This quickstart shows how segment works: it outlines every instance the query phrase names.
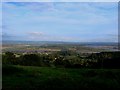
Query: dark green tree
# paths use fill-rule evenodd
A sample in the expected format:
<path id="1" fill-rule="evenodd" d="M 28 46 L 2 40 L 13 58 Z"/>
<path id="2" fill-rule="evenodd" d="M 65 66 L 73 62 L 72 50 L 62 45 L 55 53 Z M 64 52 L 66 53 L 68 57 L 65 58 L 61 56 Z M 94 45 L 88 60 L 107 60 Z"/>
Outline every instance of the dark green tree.
<path id="1" fill-rule="evenodd" d="M 14 54 L 15 53 L 10 52 L 6 52 L 5 55 L 2 55 L 2 63 L 5 64 L 15 64 L 16 62 L 16 58 Z"/>

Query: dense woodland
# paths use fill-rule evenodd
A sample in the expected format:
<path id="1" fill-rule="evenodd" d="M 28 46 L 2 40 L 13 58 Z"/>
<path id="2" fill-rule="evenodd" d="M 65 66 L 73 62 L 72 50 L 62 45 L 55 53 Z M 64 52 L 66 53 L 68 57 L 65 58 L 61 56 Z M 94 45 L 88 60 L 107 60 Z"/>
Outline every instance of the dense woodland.
<path id="1" fill-rule="evenodd" d="M 103 52 L 99 53 L 85 54 L 86 55 L 80 54 L 78 53 L 73 51 L 67 50 L 64 50 L 60 51 L 49 54 L 19 54 L 18 55 L 14 53 L 10 52 L 4 52 L 6 53 L 2 55 L 2 62 L 4 66 L 4 64 L 7 65 L 5 64 L 15 65 L 32 66 L 38 66 L 42 67 L 40 66 L 49 67 L 57 67 L 74 68 L 96 68 L 94 69 L 99 68 L 120 68 L 120 52 L 116 51 L 118 52 Z"/>

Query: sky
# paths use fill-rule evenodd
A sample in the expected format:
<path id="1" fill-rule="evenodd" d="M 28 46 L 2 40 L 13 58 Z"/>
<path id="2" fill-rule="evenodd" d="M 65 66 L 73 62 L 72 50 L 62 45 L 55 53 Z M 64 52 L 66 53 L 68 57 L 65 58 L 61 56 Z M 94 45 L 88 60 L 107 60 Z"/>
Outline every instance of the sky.
<path id="1" fill-rule="evenodd" d="M 2 39 L 5 40 L 10 40 L 31 41 L 59 41 L 78 42 L 117 42 L 118 40 L 118 3 L 116 2 L 3 2 L 2 5 Z"/>

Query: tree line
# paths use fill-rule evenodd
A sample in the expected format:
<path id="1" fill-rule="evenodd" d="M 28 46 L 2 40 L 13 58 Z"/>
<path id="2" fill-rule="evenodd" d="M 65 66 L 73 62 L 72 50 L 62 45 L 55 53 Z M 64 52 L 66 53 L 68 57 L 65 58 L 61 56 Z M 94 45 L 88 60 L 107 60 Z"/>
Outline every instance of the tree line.
<path id="1" fill-rule="evenodd" d="M 10 52 L 6 52 L 6 53 L 2 55 L 2 63 L 3 65 L 6 64 L 18 65 L 31 66 L 39 66 L 56 67 L 73 68 L 120 68 L 120 52 L 105 52 L 97 53 L 93 53 L 89 55 L 87 55 L 84 57 L 82 57 L 82 55 L 77 53 L 77 52 L 70 51 L 66 50 L 63 50 L 61 51 L 49 54 L 45 55 L 47 54 L 21 54 L 18 56 L 15 55 L 17 54 Z"/>

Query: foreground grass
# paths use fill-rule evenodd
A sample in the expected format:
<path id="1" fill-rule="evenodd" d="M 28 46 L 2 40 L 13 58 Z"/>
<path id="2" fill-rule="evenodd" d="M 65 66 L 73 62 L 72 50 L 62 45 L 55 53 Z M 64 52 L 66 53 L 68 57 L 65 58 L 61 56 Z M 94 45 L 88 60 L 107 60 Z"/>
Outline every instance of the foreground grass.
<path id="1" fill-rule="evenodd" d="M 120 69 L 70 69 L 60 68 L 42 67 L 24 66 L 3 66 L 3 90 L 37 90 L 35 89 L 44 90 L 53 90 L 59 89 L 64 90 L 62 89 L 71 90 L 78 90 L 82 88 L 94 89 L 109 88 L 120 88 Z"/>

